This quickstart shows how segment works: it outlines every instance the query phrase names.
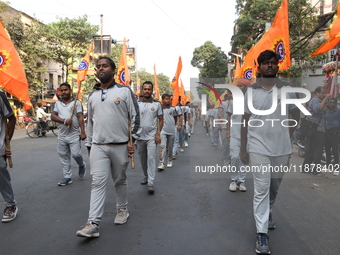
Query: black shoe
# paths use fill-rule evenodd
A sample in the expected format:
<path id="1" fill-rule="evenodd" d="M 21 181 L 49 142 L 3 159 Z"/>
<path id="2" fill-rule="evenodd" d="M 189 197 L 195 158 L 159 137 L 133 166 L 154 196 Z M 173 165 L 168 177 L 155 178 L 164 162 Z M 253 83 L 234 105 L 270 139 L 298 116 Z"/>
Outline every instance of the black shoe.
<path id="1" fill-rule="evenodd" d="M 269 243 L 269 238 L 267 234 L 263 233 L 257 233 L 256 245 L 256 249 L 255 250 L 257 254 L 270 254 Z"/>
<path id="2" fill-rule="evenodd" d="M 153 186 L 148 186 L 148 193 L 152 195 L 152 193 L 153 195 L 155 191 Z"/>
<path id="3" fill-rule="evenodd" d="M 141 185 L 145 185 L 148 184 L 147 176 L 146 178 L 145 176 L 141 182 Z"/>
<path id="4" fill-rule="evenodd" d="M 276 225 L 273 219 L 272 220 L 272 215 L 270 212 L 269 216 L 268 227 L 268 229 L 275 229 L 276 227 Z"/>
<path id="5" fill-rule="evenodd" d="M 59 186 L 63 186 L 71 184 L 72 182 L 71 178 L 63 178 L 58 184 Z"/>
<path id="6" fill-rule="evenodd" d="M 81 167 L 79 167 L 78 176 L 79 179 L 83 179 L 86 174 L 86 165 L 84 161 L 84 165 Z"/>

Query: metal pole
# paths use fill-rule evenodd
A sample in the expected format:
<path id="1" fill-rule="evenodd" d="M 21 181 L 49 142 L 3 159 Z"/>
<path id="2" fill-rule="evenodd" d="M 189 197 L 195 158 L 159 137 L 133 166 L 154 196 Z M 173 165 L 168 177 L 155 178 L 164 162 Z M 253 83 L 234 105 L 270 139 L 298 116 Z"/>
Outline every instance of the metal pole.
<path id="1" fill-rule="evenodd" d="M 100 15 L 101 19 L 100 21 L 101 27 L 101 44 L 100 55 L 104 54 L 103 53 L 103 14 Z"/>

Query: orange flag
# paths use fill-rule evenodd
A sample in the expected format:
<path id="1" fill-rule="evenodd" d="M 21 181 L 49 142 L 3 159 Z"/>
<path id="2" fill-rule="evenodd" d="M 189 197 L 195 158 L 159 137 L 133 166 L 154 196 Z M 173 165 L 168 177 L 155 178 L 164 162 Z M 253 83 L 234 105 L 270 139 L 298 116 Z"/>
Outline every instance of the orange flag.
<path id="1" fill-rule="evenodd" d="M 77 78 L 78 94 L 77 96 L 78 100 L 81 100 L 81 82 L 85 81 L 86 79 L 86 75 L 89 67 L 90 61 L 90 55 L 92 51 L 93 53 L 93 47 L 94 43 L 93 40 L 90 44 L 88 51 L 80 63 L 78 67 Z"/>
<path id="2" fill-rule="evenodd" d="M 280 70 L 286 70 L 291 65 L 290 56 L 289 33 L 288 10 L 288 0 L 283 0 L 282 4 L 277 12 L 273 23 L 271 28 L 267 30 L 260 40 L 255 46 L 256 51 L 255 56 L 256 60 L 260 53 L 266 50 L 272 50 L 280 56 L 279 61 L 279 66 Z"/>
<path id="3" fill-rule="evenodd" d="M 184 105 L 185 105 L 186 101 L 186 98 L 184 86 L 182 82 L 182 79 L 180 79 L 179 94 L 179 95 L 181 98 L 181 104 Z"/>
<path id="4" fill-rule="evenodd" d="M 4 25 L 0 19 L 0 88 L 9 93 L 15 97 L 24 104 L 25 111 L 26 110 L 30 109 L 32 106 L 28 93 L 28 84 L 25 73 L 23 65 L 17 52 L 13 44 L 5 30 Z"/>
<path id="5" fill-rule="evenodd" d="M 338 3 L 337 9 L 337 13 L 335 16 L 335 17 L 334 21 L 330 27 L 330 30 L 328 36 L 327 41 L 322 44 L 319 48 L 314 51 L 315 52 L 310 55 L 311 58 L 319 54 L 325 53 L 334 48 L 340 41 L 340 4 Z"/>
<path id="6" fill-rule="evenodd" d="M 255 52 L 256 54 L 255 48 L 253 45 L 244 58 L 243 64 L 241 70 L 241 76 L 238 78 L 245 78 L 249 80 L 252 80 L 256 78 L 256 74 L 255 69 L 256 65 Z"/>
<path id="7" fill-rule="evenodd" d="M 334 48 L 340 41 L 340 32 L 339 34 L 335 36 L 330 38 L 317 49 L 309 56 L 312 58 L 319 54 L 325 53 Z"/>
<path id="8" fill-rule="evenodd" d="M 330 38 L 336 36 L 340 31 L 340 6 L 339 1 L 337 7 L 337 12 L 335 16 L 334 17 L 334 21 L 331 25 L 330 27 L 329 36 Z"/>
<path id="9" fill-rule="evenodd" d="M 126 53 L 127 49 L 126 44 L 126 38 L 124 37 L 122 50 L 122 54 L 121 55 L 120 60 L 117 71 L 117 83 L 130 86 L 130 75 L 129 70 L 127 64 L 127 60 Z"/>
<path id="10" fill-rule="evenodd" d="M 159 100 L 161 99 L 160 94 L 160 93 L 157 77 L 156 70 L 156 66 L 154 63 L 154 83 L 155 93 L 155 97 Z"/>
<path id="11" fill-rule="evenodd" d="M 236 81 L 236 78 L 241 78 L 242 76 L 242 70 L 240 64 L 239 57 L 236 57 L 236 65 L 234 78 Z"/>
<path id="12" fill-rule="evenodd" d="M 176 106 L 178 104 L 179 88 L 178 80 L 181 72 L 182 70 L 182 61 L 180 56 L 179 58 L 176 73 L 173 79 L 170 84 L 170 85 L 174 90 L 172 102 L 172 106 Z"/>

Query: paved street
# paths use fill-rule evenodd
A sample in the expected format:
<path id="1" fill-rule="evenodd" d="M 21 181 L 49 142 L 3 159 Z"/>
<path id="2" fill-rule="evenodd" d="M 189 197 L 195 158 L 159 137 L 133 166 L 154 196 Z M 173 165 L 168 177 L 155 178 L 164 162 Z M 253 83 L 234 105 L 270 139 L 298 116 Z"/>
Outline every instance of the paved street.
<path id="1" fill-rule="evenodd" d="M 210 145 L 210 137 L 206 136 L 200 121 L 196 124 L 195 133 L 191 138 L 189 148 L 179 155 L 172 168 L 156 173 L 155 192 L 153 196 L 148 195 L 146 186 L 139 185 L 143 176 L 139 161 L 138 154 L 135 154 L 136 169 L 128 169 L 129 191 L 129 206 L 130 218 L 125 225 L 113 225 L 115 214 L 115 201 L 112 182 L 108 186 L 105 211 L 100 228 L 100 237 L 96 239 L 83 239 L 75 236 L 76 231 L 85 225 L 88 215 L 91 180 L 88 167 L 87 175 L 83 181 L 78 180 L 76 163 L 72 162 L 74 175 L 72 184 L 64 187 L 56 186 L 62 178 L 62 171 L 56 149 L 57 138 L 50 132 L 46 138 L 31 139 L 27 136 L 24 130 L 16 130 L 12 145 L 14 167 L 10 170 L 14 190 L 19 208 L 18 217 L 12 222 L 0 225 L 0 240 L 1 254 L 136 254 L 140 255 L 181 254 L 211 254 L 242 255 L 255 254 L 255 227 L 252 208 L 253 187 L 251 174 L 248 174 L 246 184 L 248 191 L 231 193 L 228 189 L 229 183 L 229 173 L 216 174 L 194 173 L 196 166 L 221 164 L 221 150 L 214 150 Z M 340 212 L 340 178 L 327 173 L 327 178 L 311 177 L 308 173 L 287 173 L 282 183 L 273 213 L 278 228 L 269 232 L 272 254 L 277 255 L 289 254 L 300 255 L 326 254 L 328 255 L 339 254 L 340 246 L 339 238 Z M 290 162 L 298 166 L 303 160 L 295 153 Z M 83 146 L 83 154 L 89 167 L 85 146 Z M 2 196 L 0 200 L 1 209 L 4 205 Z"/>

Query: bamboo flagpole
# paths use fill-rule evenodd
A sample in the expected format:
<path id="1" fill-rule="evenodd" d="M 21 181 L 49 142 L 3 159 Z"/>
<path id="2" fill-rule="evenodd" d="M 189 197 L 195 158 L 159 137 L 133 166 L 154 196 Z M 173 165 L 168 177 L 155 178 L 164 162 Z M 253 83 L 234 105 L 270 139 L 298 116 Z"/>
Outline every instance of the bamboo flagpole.
<path id="1" fill-rule="evenodd" d="M 10 145 L 10 140 L 9 136 L 8 127 L 7 123 L 5 123 L 6 135 L 5 142 L 6 150 L 10 151 L 11 150 Z M 6 156 L 6 159 L 7 157 L 9 167 L 12 168 L 13 166 L 13 164 L 11 156 Z M 5 118 L 6 122 L 8 121 Z"/>
<path id="2" fill-rule="evenodd" d="M 128 122 L 129 134 L 129 140 L 130 146 L 133 146 L 132 133 L 132 129 L 131 120 L 130 117 Z M 133 169 L 135 168 L 134 155 L 132 155 L 131 158 L 131 168 Z"/>

